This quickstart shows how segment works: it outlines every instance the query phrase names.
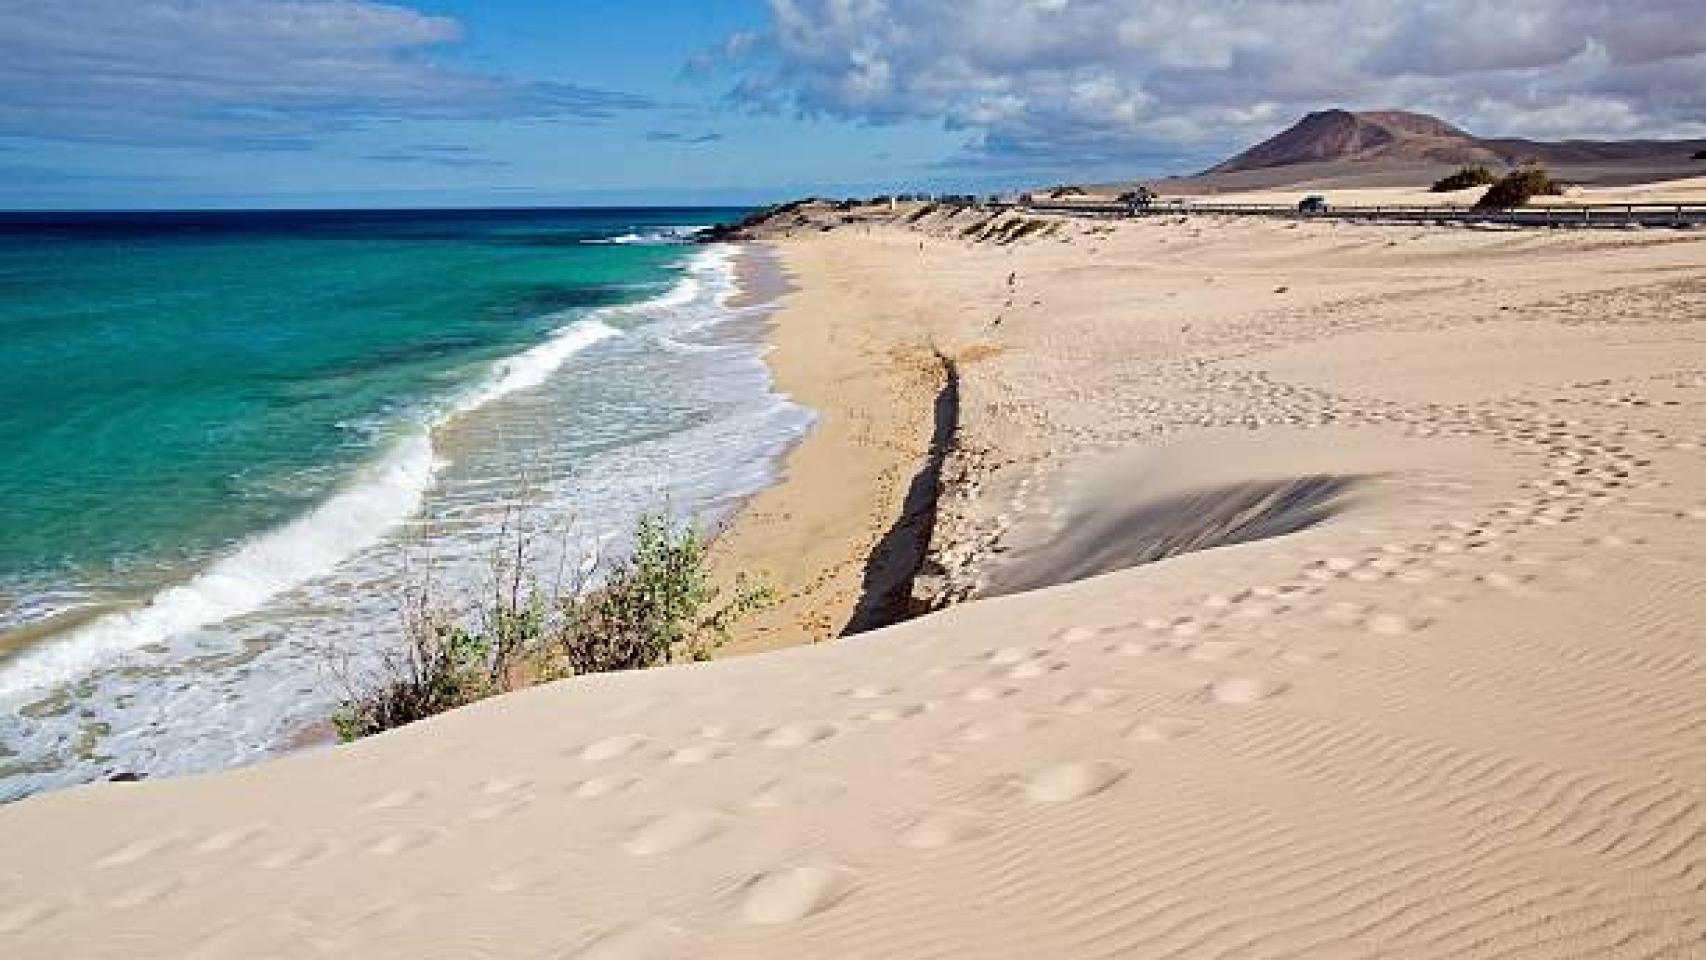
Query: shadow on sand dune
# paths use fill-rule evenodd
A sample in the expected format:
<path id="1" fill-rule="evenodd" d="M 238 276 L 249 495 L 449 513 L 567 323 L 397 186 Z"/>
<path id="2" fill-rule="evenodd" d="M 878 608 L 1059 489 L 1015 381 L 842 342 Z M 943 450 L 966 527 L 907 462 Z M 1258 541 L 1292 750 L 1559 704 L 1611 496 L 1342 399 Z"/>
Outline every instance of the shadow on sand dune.
<path id="1" fill-rule="evenodd" d="M 866 562 L 861 596 L 849 621 L 842 630 L 843 637 L 865 632 L 905 620 L 912 615 L 911 596 L 913 582 L 926 558 L 935 521 L 944 460 L 954 441 L 959 421 L 959 373 L 953 361 L 938 350 L 934 357 L 941 366 L 941 384 L 933 405 L 933 430 L 929 450 L 923 465 L 910 483 L 900 516 L 881 539 Z"/>
<path id="2" fill-rule="evenodd" d="M 1323 522 L 1344 508 L 1358 477 L 1317 475 L 1287 479 L 1252 482 L 1169 496 L 1132 505 L 1112 504 L 1072 516 L 1058 536 L 1014 555 L 989 575 L 979 596 L 1006 595 L 1079 580 L 1188 553 L 1295 533 Z"/>

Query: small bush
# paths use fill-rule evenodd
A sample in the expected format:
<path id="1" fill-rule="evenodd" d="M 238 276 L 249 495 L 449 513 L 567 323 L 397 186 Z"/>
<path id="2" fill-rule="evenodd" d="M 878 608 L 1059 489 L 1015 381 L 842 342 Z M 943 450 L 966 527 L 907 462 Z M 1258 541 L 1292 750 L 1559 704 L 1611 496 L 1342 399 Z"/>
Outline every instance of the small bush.
<path id="1" fill-rule="evenodd" d="M 1469 188 L 1494 184 L 1498 180 L 1486 166 L 1464 166 L 1454 173 L 1435 182 L 1430 188 L 1431 192 L 1439 193 L 1452 192 Z"/>
<path id="2" fill-rule="evenodd" d="M 1696 160 L 1706 160 L 1706 149 L 1698 150 L 1692 155 L 1691 159 Z"/>
<path id="3" fill-rule="evenodd" d="M 1492 185 L 1474 205 L 1476 209 L 1506 209 L 1522 205 L 1535 196 L 1558 195 L 1562 193 L 1562 185 L 1551 179 L 1543 168 L 1536 166 L 1528 166 L 1512 172 Z"/>
<path id="4" fill-rule="evenodd" d="M 692 529 L 677 530 L 664 516 L 649 515 L 639 519 L 632 556 L 616 564 L 605 584 L 595 591 L 571 594 L 560 601 L 563 618 L 552 652 L 571 675 L 639 669 L 680 660 L 703 661 L 728 638 L 731 627 L 741 617 L 771 602 L 769 590 L 751 588 L 742 577 L 737 580 L 736 595 L 726 604 L 718 605 L 719 593 L 710 581 L 704 540 Z"/>
<path id="5" fill-rule="evenodd" d="M 398 727 L 531 683 L 586 674 L 646 668 L 676 661 L 708 659 L 741 618 L 773 602 L 773 592 L 737 576 L 732 596 L 725 602 L 710 577 L 705 541 L 691 526 L 678 526 L 660 514 L 647 514 L 638 520 L 631 555 L 614 563 L 597 587 L 576 584 L 560 596 L 548 597 L 529 581 L 525 568 L 525 544 L 518 538 L 514 552 L 498 550 L 491 596 L 476 603 L 472 618 L 454 616 L 432 603 L 430 589 L 421 589 L 404 614 L 404 632 L 397 648 L 381 651 L 376 672 L 360 680 L 344 679 L 344 692 L 330 722 L 345 742 Z"/>

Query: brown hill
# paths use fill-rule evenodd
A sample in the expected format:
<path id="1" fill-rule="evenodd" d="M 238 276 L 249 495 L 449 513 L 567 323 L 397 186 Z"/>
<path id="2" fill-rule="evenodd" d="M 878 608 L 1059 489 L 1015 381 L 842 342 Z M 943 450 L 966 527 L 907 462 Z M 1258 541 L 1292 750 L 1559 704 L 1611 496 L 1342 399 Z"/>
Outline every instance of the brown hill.
<path id="1" fill-rule="evenodd" d="M 1230 174 L 1298 165 L 1349 161 L 1384 166 L 1412 166 L 1426 164 L 1470 164 L 1504 165 L 1533 162 L 1555 165 L 1668 162 L 1686 159 L 1706 145 L 1706 141 L 1587 141 L 1544 142 L 1513 138 L 1482 139 L 1429 115 L 1395 110 L 1358 112 L 1335 109 L 1311 113 L 1283 132 L 1205 171 L 1203 176 Z"/>

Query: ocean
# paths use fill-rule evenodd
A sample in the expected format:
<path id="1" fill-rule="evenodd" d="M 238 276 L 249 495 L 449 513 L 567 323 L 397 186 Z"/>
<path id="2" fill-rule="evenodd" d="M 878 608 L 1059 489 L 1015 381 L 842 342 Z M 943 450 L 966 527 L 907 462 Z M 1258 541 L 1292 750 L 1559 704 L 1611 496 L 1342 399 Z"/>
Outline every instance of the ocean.
<path id="1" fill-rule="evenodd" d="M 0 800 L 111 775 L 162 776 L 236 765 L 276 753 L 325 718 L 337 695 L 336 665 L 360 659 L 398 635 L 401 597 L 427 578 L 451 591 L 476 589 L 502 539 L 525 534 L 541 564 L 562 567 L 617 548 L 639 513 L 662 509 L 709 526 L 776 478 L 778 457 L 809 427 L 810 413 L 773 391 L 759 343 L 769 303 L 743 294 L 741 279 L 756 254 L 686 243 L 691 229 L 739 216 L 738 209 L 554 210 L 0 215 Z"/>

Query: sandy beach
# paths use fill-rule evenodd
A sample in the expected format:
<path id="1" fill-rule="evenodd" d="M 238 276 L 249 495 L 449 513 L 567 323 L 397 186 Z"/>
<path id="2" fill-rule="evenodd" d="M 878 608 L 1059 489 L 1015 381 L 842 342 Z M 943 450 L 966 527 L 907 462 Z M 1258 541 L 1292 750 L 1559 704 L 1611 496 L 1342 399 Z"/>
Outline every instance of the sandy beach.
<path id="1" fill-rule="evenodd" d="M 739 571 L 775 589 L 778 603 L 741 623 L 725 653 L 740 654 L 831 639 L 872 616 L 860 607 L 863 598 L 880 596 L 911 572 L 903 558 L 890 558 L 883 542 L 904 516 L 909 481 L 925 458 L 931 442 L 930 405 L 941 387 L 942 373 L 917 304 L 901 304 L 886 297 L 884 289 L 839 278 L 819 251 L 766 245 L 753 250 L 760 274 L 747 278 L 761 296 L 781 295 L 780 311 L 771 328 L 769 358 L 778 389 L 815 412 L 815 426 L 783 463 L 788 480 L 755 496 L 716 541 L 712 560 L 726 582 Z M 777 290 L 791 275 L 828 281 Z"/>
<path id="2" fill-rule="evenodd" d="M 211 776 L 72 789 L 0 807 L 0 953 L 8 957 L 591 957 L 1689 958 L 1706 954 L 1706 233 L 1526 231 L 1191 217 L 1111 223 L 916 207 L 804 211 L 765 226 L 757 237 L 789 278 L 769 356 L 779 389 L 816 410 L 819 423 L 786 461 L 787 481 L 753 500 L 716 547 L 719 566 L 764 574 L 785 597 L 725 658 L 709 663 L 583 678 L 511 694 L 361 742 Z M 868 595 L 943 610 L 835 643 Z M 947 453 L 930 514 L 907 508 L 934 450 Z M 928 525 L 928 556 L 916 584 L 900 568 Z M 937 444 L 952 371 L 951 444 Z"/>

